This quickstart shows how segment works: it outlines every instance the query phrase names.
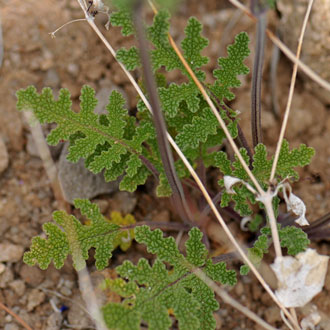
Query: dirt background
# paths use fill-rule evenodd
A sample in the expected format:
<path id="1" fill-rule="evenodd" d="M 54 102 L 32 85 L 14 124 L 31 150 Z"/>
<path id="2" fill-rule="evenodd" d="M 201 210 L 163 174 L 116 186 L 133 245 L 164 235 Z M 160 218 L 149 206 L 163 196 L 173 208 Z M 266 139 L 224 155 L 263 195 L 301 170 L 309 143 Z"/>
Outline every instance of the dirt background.
<path id="1" fill-rule="evenodd" d="M 0 301 L 26 321 L 34 329 L 89 329 L 93 327 L 80 295 L 76 275 L 69 260 L 60 271 L 51 266 L 47 271 L 24 265 L 22 261 L 23 252 L 29 248 L 31 238 L 42 233 L 41 224 L 51 220 L 51 213 L 57 209 L 57 204 L 40 158 L 35 155 L 28 125 L 15 107 L 17 90 L 32 84 L 39 90 L 44 86 L 51 86 L 56 93 L 61 87 L 69 88 L 76 108 L 82 84 L 88 84 L 98 91 L 103 88 L 119 87 L 126 93 L 129 107 L 132 111 L 136 104 L 136 94 L 117 64 L 85 22 L 75 23 L 64 28 L 52 39 L 49 33 L 70 20 L 83 17 L 82 12 L 75 1 L 35 0 L 0 0 L 0 11 L 3 36 L 4 57 L 0 71 L 0 223 Z M 304 143 L 315 148 L 316 154 L 311 165 L 301 171 L 301 179 L 294 187 L 294 192 L 305 201 L 307 208 L 307 218 L 312 222 L 330 211 L 330 118 L 329 114 L 330 104 L 319 99 L 308 86 L 309 81 L 299 76 L 293 101 L 292 111 L 286 136 L 292 147 Z M 194 15 L 205 24 L 204 34 L 211 42 L 205 53 L 212 58 L 207 67 L 209 79 L 216 64 L 217 57 L 225 55 L 223 47 L 232 41 L 235 34 L 243 30 L 249 32 L 253 51 L 255 25 L 248 17 L 241 15 L 224 1 L 192 1 L 181 4 L 172 21 L 172 33 L 177 40 L 181 39 L 187 17 Z M 134 194 L 119 193 L 104 194 L 95 199 L 105 215 L 116 209 L 124 213 L 132 212 L 138 220 L 177 221 L 166 199 L 156 200 L 149 189 L 142 189 Z M 252 275 L 240 279 L 238 284 L 231 290 L 231 295 L 276 327 L 284 329 L 278 309 Z M 270 151 L 274 152 L 280 125 L 271 109 L 271 92 L 269 72 L 272 44 L 267 40 L 263 93 L 263 129 L 264 139 Z M 220 301 L 221 307 L 216 316 L 219 329 L 259 329 L 256 325 Z M 250 140 L 249 110 L 250 106 L 250 75 L 242 80 L 242 87 L 236 91 L 236 99 L 230 106 L 241 111 L 241 125 Z M 297 311 L 301 318 L 315 304 L 323 318 L 317 329 L 330 329 L 329 320 L 326 315 L 330 309 L 330 275 L 326 279 L 325 288 L 306 309 Z M 282 56 L 278 68 L 278 100 L 281 114 L 285 108 L 291 72 L 291 63 Z M 211 242 L 213 251 L 229 249 L 223 234 L 215 222 L 210 221 L 207 232 L 212 233 Z M 129 38 L 123 39 L 117 29 L 106 30 L 101 28 L 116 49 L 131 43 Z M 0 328 L 8 330 L 22 329 L 15 319 L 4 311 L 0 309 Z M 320 253 L 329 255 L 329 245 L 327 240 L 311 243 Z M 135 263 L 146 252 L 138 247 L 128 251 L 128 257 Z M 90 271 L 95 284 L 105 276 L 109 276 L 109 271 L 101 274 L 94 270 L 91 263 Z M 127 256 L 118 252 L 111 262 L 110 269 L 122 262 Z M 274 281 L 267 265 L 262 265 L 261 272 L 273 286 Z M 279 23 L 276 14 L 271 14 L 269 26 L 274 29 Z M 237 15 L 237 23 L 229 32 L 227 23 Z M 244 240 L 235 223 L 230 223 L 232 229 Z M 98 15 L 97 21 L 100 26 L 105 22 L 105 16 Z M 247 64 L 251 69 L 253 56 L 249 56 Z M 238 263 L 231 263 L 232 267 L 238 269 Z M 175 72 L 170 79 L 178 78 Z"/>

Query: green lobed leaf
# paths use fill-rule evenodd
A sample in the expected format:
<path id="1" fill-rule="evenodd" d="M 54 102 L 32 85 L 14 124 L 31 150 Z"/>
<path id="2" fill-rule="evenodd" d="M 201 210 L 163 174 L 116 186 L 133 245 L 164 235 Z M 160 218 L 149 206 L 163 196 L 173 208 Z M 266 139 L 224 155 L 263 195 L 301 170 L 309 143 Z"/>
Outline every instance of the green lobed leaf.
<path id="1" fill-rule="evenodd" d="M 306 250 L 306 249 L 310 243 L 306 233 L 301 229 L 294 226 L 287 226 L 282 229 L 279 224 L 277 224 L 280 242 L 282 248 L 287 248 L 288 255 L 295 255 Z M 268 253 L 268 249 L 270 244 L 271 232 L 270 227 L 264 227 L 260 229 L 261 234 L 255 242 L 253 247 L 248 249 L 248 256 L 252 263 L 258 266 L 263 258 L 264 254 Z M 249 267 L 246 265 L 242 265 L 240 271 L 241 275 L 246 275 L 249 271 Z"/>
<path id="2" fill-rule="evenodd" d="M 209 108 L 204 108 L 200 115 L 194 116 L 191 124 L 184 125 L 183 129 L 176 137 L 176 141 L 181 150 L 185 151 L 186 149 L 191 148 L 195 149 L 198 148 L 200 142 L 206 142 L 209 135 L 216 135 L 218 123 L 216 118 L 212 112 Z"/>
<path id="3" fill-rule="evenodd" d="M 281 149 L 277 166 L 276 171 L 277 176 L 283 179 L 287 177 L 292 177 L 299 180 L 299 175 L 293 168 L 298 166 L 302 167 L 310 164 L 312 158 L 315 153 L 314 149 L 306 146 L 307 145 L 301 144 L 299 148 L 295 148 L 290 151 L 289 148 L 289 144 L 287 140 L 283 140 L 283 143 Z"/>
<path id="4" fill-rule="evenodd" d="M 53 218 L 56 224 L 50 223 L 44 224 L 43 228 L 48 236 L 48 240 L 40 237 L 33 238 L 30 250 L 24 254 L 24 261 L 31 266 L 38 263 L 41 269 L 46 269 L 52 260 L 56 268 L 61 268 L 68 254 L 72 255 L 74 266 L 76 270 L 82 270 L 86 265 L 85 260 L 89 259 L 88 252 L 92 247 L 95 248 L 95 264 L 98 269 L 103 269 L 108 265 L 108 261 L 112 255 L 111 253 L 114 249 L 114 242 L 119 232 L 119 226 L 108 222 L 102 215 L 97 205 L 87 200 L 77 199 L 74 202 L 75 207 L 80 209 L 82 214 L 92 221 L 90 225 L 82 225 L 73 215 L 69 215 L 63 211 L 57 211 L 53 213 Z"/>
<path id="5" fill-rule="evenodd" d="M 186 38 L 180 43 L 182 47 L 184 56 L 190 67 L 194 70 L 208 63 L 209 59 L 205 56 L 201 56 L 201 51 L 209 44 L 208 39 L 204 38 L 200 34 L 202 30 L 202 24 L 195 18 L 191 16 L 188 21 L 187 25 L 185 29 Z"/>
<path id="6" fill-rule="evenodd" d="M 120 62 L 124 64 L 127 70 L 131 71 L 141 66 L 140 57 L 138 51 L 138 49 L 134 46 L 127 50 L 124 48 L 119 49 L 116 54 L 116 57 Z"/>
<path id="7" fill-rule="evenodd" d="M 228 46 L 227 50 L 228 54 L 228 58 L 219 58 L 218 62 L 220 69 L 214 70 L 213 75 L 217 79 L 215 83 L 211 88 L 214 94 L 222 101 L 224 97 L 231 101 L 234 97 L 234 94 L 228 89 L 235 87 L 239 87 L 241 83 L 236 76 L 249 73 L 249 69 L 243 62 L 250 53 L 248 46 L 249 42 L 249 38 L 246 32 L 240 32 L 235 38 L 235 42 Z"/>
<path id="8" fill-rule="evenodd" d="M 284 139 L 280 154 L 278 164 L 276 170 L 275 175 L 279 182 L 286 178 L 298 178 L 298 174 L 293 168 L 299 166 L 304 166 L 310 163 L 311 159 L 314 154 L 314 150 L 302 144 L 299 148 L 295 148 L 290 151 L 288 142 Z M 258 144 L 255 148 L 252 165 L 252 172 L 262 187 L 266 188 L 268 185 L 268 181 L 270 176 L 273 160 L 268 158 L 266 147 L 262 144 Z M 231 194 L 223 193 L 221 205 L 226 207 L 229 203 L 230 199 L 235 202 L 235 209 L 243 216 L 250 215 L 252 212 L 247 201 L 248 200 L 254 205 L 256 201 L 252 193 L 243 185 L 236 185 L 234 188 L 235 194 Z M 218 167 L 224 175 L 230 175 L 238 178 L 248 183 L 253 186 L 246 172 L 235 155 L 235 161 L 231 164 L 227 156 L 224 152 L 217 152 L 214 157 L 214 165 Z M 249 164 L 250 160 L 246 150 L 244 149 L 240 149 L 241 154 L 246 163 Z M 274 198 L 273 200 L 275 213 L 277 213 L 278 199 Z M 219 180 L 219 184 L 224 187 L 223 180 Z"/>
<path id="9" fill-rule="evenodd" d="M 41 269 L 47 269 L 52 260 L 56 269 L 60 269 L 64 264 L 64 262 L 69 252 L 69 243 L 65 233 L 61 231 L 59 227 L 52 223 L 45 223 L 43 226 L 43 230 L 47 235 L 49 239 L 44 239 L 40 237 L 36 237 L 32 238 L 32 243 L 29 251 L 24 253 L 23 261 L 30 266 L 32 266 L 38 263 Z"/>
<path id="10" fill-rule="evenodd" d="M 124 107 L 125 100 L 119 92 L 113 91 L 110 96 L 109 103 L 106 108 L 108 114 L 96 115 L 94 111 L 97 101 L 94 90 L 88 86 L 83 86 L 80 98 L 80 112 L 76 113 L 71 108 L 70 93 L 63 88 L 60 92 L 58 100 L 54 100 L 51 90 L 46 87 L 39 96 L 34 87 L 29 87 L 25 90 L 21 90 L 17 92 L 18 101 L 17 106 L 19 110 L 32 110 L 37 118 L 42 123 L 56 123 L 57 127 L 51 131 L 47 138 L 49 144 L 54 145 L 63 140 L 70 140 L 69 152 L 67 158 L 70 162 L 75 162 L 82 158 L 86 158 L 85 165 L 90 171 L 97 173 L 105 169 L 105 180 L 116 180 L 120 175 L 124 175 L 121 189 L 127 187 L 129 191 L 134 191 L 139 184 L 144 184 L 148 176 L 149 172 L 141 162 L 140 156 L 144 153 L 148 156 L 148 150 L 143 144 L 149 140 L 153 144 L 155 132 L 150 120 L 141 120 L 138 126 L 135 118 L 129 117 L 127 111 Z M 125 173 L 132 180 L 125 178 Z M 153 159 L 159 163 L 160 159 Z"/>
<path id="11" fill-rule="evenodd" d="M 219 307 L 212 291 L 207 285 L 192 272 L 194 267 L 203 267 L 208 276 L 221 283 L 232 285 L 236 283 L 235 272 L 226 270 L 225 263 L 213 264 L 211 260 L 207 259 L 207 250 L 201 242 L 202 234 L 196 227 L 189 232 L 189 238 L 186 244 L 187 254 L 186 258 L 180 253 L 172 237 L 164 238 L 162 233 L 159 229 L 152 231 L 147 226 L 135 227 L 135 236 L 137 241 L 146 245 L 148 252 L 156 254 L 157 258 L 151 267 L 146 259 L 141 258 L 136 266 L 130 261 L 126 261 L 116 269 L 121 278 L 107 281 L 107 286 L 123 298 L 122 303 L 109 303 L 103 309 L 105 322 L 109 328 L 131 329 L 139 329 L 142 322 L 147 324 L 148 329 L 169 329 L 173 327 L 171 315 L 177 318 L 179 329 L 215 329 L 215 320 L 212 313 Z M 164 262 L 170 265 L 172 269 L 168 270 Z"/>
<path id="12" fill-rule="evenodd" d="M 129 8 L 123 4 L 124 5 L 119 5 L 117 2 L 117 8 L 119 8 L 118 10 L 113 12 L 110 16 L 110 22 L 112 26 L 118 26 L 122 28 L 122 32 L 123 36 L 128 36 L 132 34 L 134 34 L 134 28 L 132 20 L 132 16 L 131 12 Z"/>
<path id="13" fill-rule="evenodd" d="M 279 230 L 279 234 L 281 246 L 287 248 L 287 251 L 289 255 L 295 255 L 301 252 L 304 252 L 310 243 L 310 239 L 309 241 L 307 234 L 301 229 L 293 226 L 289 226 L 282 228 Z"/>
<path id="14" fill-rule="evenodd" d="M 148 39 L 152 42 L 156 49 L 151 51 L 151 58 L 153 65 L 154 70 L 164 66 L 167 71 L 170 71 L 176 68 L 183 68 L 182 64 L 174 50 L 169 43 L 168 39 L 169 23 L 170 14 L 166 11 L 160 11 L 154 17 L 153 25 L 148 28 Z"/>
<path id="15" fill-rule="evenodd" d="M 191 82 L 192 83 L 178 85 L 173 83 L 167 88 L 158 88 L 159 95 L 161 102 L 162 108 L 167 116 L 172 118 L 177 115 L 179 110 L 179 106 L 182 101 L 185 101 L 189 110 L 194 113 L 199 110 L 199 106 L 200 100 L 198 97 L 199 92 L 196 88 L 195 84 Z"/>

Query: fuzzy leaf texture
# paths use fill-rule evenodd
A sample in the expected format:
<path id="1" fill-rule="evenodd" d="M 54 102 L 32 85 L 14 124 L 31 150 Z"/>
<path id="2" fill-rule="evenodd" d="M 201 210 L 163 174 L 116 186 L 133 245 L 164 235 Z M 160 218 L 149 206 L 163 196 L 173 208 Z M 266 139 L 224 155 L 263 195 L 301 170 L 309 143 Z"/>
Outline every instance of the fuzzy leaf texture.
<path id="1" fill-rule="evenodd" d="M 143 156 L 148 158 L 147 148 L 142 143 L 154 140 L 155 133 L 151 122 L 141 120 L 138 126 L 135 119 L 128 116 L 128 112 L 124 107 L 125 100 L 119 92 L 113 91 L 109 99 L 109 103 L 106 109 L 108 114 L 96 115 L 94 111 L 97 101 L 94 90 L 88 86 L 83 86 L 80 98 L 80 112 L 76 113 L 71 108 L 72 103 L 70 97 L 69 91 L 65 89 L 60 90 L 58 100 L 54 100 L 51 89 L 45 87 L 39 95 L 35 88 L 31 86 L 24 90 L 17 91 L 18 102 L 16 107 L 20 110 L 32 110 L 40 123 L 56 123 L 57 127 L 51 131 L 47 138 L 47 142 L 52 146 L 63 140 L 71 140 L 67 159 L 72 162 L 77 162 L 81 157 L 86 159 L 86 166 L 92 173 L 97 173 L 105 169 L 105 177 L 108 181 L 117 179 L 120 175 L 124 175 L 120 185 L 121 190 L 136 191 L 137 185 L 144 184 L 150 173 L 141 160 Z"/>
<path id="2" fill-rule="evenodd" d="M 136 242 L 145 244 L 149 253 L 156 254 L 157 258 L 151 267 L 146 259 L 141 258 L 135 267 L 130 261 L 126 261 L 116 269 L 121 278 L 107 281 L 108 287 L 124 298 L 121 303 L 110 303 L 103 307 L 104 320 L 110 329 L 132 330 L 141 328 L 141 322 L 147 323 L 149 329 L 169 329 L 173 327 L 171 315 L 177 318 L 179 329 L 215 329 L 215 320 L 212 313 L 219 307 L 212 291 L 205 283 L 192 273 L 193 268 L 201 267 L 210 278 L 223 284 L 235 285 L 236 281 L 235 271 L 226 270 L 225 263 L 213 264 L 211 260 L 207 258 L 207 250 L 201 242 L 202 234 L 196 227 L 189 232 L 189 238 L 186 244 L 186 258 L 180 253 L 173 238 L 164 238 L 162 233 L 159 229 L 152 231 L 147 226 L 135 227 Z M 166 267 L 165 263 L 170 265 L 170 270 Z"/>
<path id="3" fill-rule="evenodd" d="M 281 228 L 278 223 L 278 230 L 280 242 L 282 248 L 287 248 L 287 253 L 293 256 L 305 251 L 310 243 L 306 233 L 301 229 L 294 226 L 288 226 Z M 260 228 L 261 234 L 258 238 L 254 243 L 253 247 L 248 249 L 248 257 L 254 265 L 258 267 L 263 258 L 264 254 L 268 253 L 268 247 L 269 247 L 272 235 L 271 234 L 271 230 L 269 227 Z M 241 275 L 246 275 L 249 271 L 249 267 L 246 265 L 242 265 L 240 271 Z"/>
<path id="4" fill-rule="evenodd" d="M 110 22 L 112 26 L 117 26 L 122 28 L 121 31 L 124 36 L 128 36 L 132 34 L 134 34 L 134 26 L 132 20 L 132 14 L 131 9 L 132 1 L 113 0 L 112 2 L 118 9 L 117 11 L 113 11 L 110 16 Z"/>
<path id="5" fill-rule="evenodd" d="M 289 144 L 286 140 L 283 140 L 275 175 L 278 182 L 286 178 L 298 179 L 299 177 L 294 168 L 300 166 L 304 166 L 309 164 L 314 154 L 314 149 L 301 144 L 299 148 L 295 148 L 290 151 Z M 267 182 L 270 176 L 273 159 L 268 159 L 267 151 L 265 145 L 259 143 L 255 148 L 255 152 L 252 165 L 253 167 L 252 172 L 262 187 L 266 188 L 268 184 Z M 243 185 L 238 185 L 233 188 L 236 194 L 229 194 L 224 191 L 222 198 L 222 207 L 227 206 L 232 199 L 235 203 L 235 208 L 242 216 L 249 215 L 252 213 L 247 202 L 248 198 L 252 203 L 256 202 L 252 193 Z M 254 185 L 250 181 L 246 172 L 237 158 L 232 164 L 228 159 L 226 154 L 222 151 L 215 154 L 215 164 L 224 175 L 229 175 L 243 180 L 251 185 Z M 240 151 L 247 164 L 249 162 L 249 157 L 245 149 L 241 149 Z M 219 184 L 223 187 L 223 180 L 219 180 Z"/>
<path id="6" fill-rule="evenodd" d="M 57 211 L 53 213 L 53 218 L 55 223 L 47 223 L 42 226 L 49 239 L 38 237 L 34 237 L 29 251 L 24 254 L 24 262 L 31 266 L 38 263 L 41 269 L 47 269 L 52 260 L 57 269 L 62 267 L 67 256 L 71 253 L 73 260 L 73 264 L 76 270 L 80 270 L 85 268 L 89 249 L 95 248 L 95 264 L 98 269 L 103 269 L 108 265 L 108 261 L 112 256 L 111 252 L 115 249 L 119 238 L 121 238 L 122 233 L 119 225 L 110 222 L 101 214 L 97 205 L 87 200 L 77 199 L 74 202 L 75 207 L 80 209 L 81 213 L 90 220 L 90 224 L 82 225 L 79 220 L 63 211 Z"/>
<path id="7" fill-rule="evenodd" d="M 234 94 L 228 89 L 235 87 L 239 87 L 241 83 L 236 76 L 249 73 L 249 69 L 243 62 L 250 53 L 248 46 L 249 42 L 249 38 L 246 32 L 240 32 L 235 38 L 235 42 L 227 47 L 228 57 L 226 58 L 219 58 L 218 62 L 220 69 L 214 70 L 213 75 L 217 79 L 215 83 L 211 88 L 214 94 L 221 100 L 225 99 L 231 100 L 234 98 Z"/>
<path id="8" fill-rule="evenodd" d="M 149 39 L 155 48 L 151 50 L 151 57 L 154 71 L 163 67 L 168 71 L 178 69 L 189 78 L 189 82 L 178 85 L 174 83 L 159 86 L 158 90 L 162 108 L 169 126 L 175 130 L 175 141 L 188 158 L 193 161 L 201 157 L 206 162 L 207 166 L 213 165 L 212 158 L 207 150 L 220 144 L 225 136 L 222 130 L 218 130 L 218 123 L 215 117 L 203 99 L 198 89 L 170 44 L 168 37 L 170 17 L 168 11 L 161 11 L 154 18 L 153 23 L 147 30 Z M 249 53 L 248 46 L 248 38 L 246 34 L 241 34 L 236 37 L 234 44 L 229 47 L 228 57 L 218 60 L 222 67 L 214 73 L 218 79 L 214 86 L 221 86 L 226 89 L 239 86 L 237 75 L 247 73 L 248 69 L 242 62 Z M 192 17 L 188 20 L 185 30 L 185 37 L 181 43 L 184 58 L 199 79 L 203 81 L 206 74 L 199 69 L 207 63 L 209 59 L 201 54 L 204 49 L 208 44 L 208 40 L 202 36 L 202 25 L 196 18 Z M 127 69 L 134 69 L 139 65 L 137 49 L 133 47 L 129 50 L 120 49 L 116 56 L 123 62 Z M 237 137 L 237 123 L 221 108 L 219 112 L 227 124 L 233 138 Z M 199 151 L 201 146 L 201 154 Z"/>

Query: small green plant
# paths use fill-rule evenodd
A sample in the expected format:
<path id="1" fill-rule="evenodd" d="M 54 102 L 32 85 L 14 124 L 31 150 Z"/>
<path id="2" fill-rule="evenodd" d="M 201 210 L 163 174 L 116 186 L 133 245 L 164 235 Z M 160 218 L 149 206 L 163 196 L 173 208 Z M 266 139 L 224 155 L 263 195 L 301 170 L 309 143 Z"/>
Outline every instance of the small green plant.
<path id="1" fill-rule="evenodd" d="M 190 230 L 185 256 L 179 251 L 172 237 L 165 238 L 159 229 L 152 231 L 147 227 L 134 224 L 135 228 L 125 228 L 125 225 L 133 225 L 134 221 L 119 219 L 110 222 L 101 214 L 97 206 L 86 200 L 76 200 L 75 205 L 91 222 L 83 225 L 79 220 L 63 211 L 56 211 L 53 216 L 55 223 L 46 223 L 43 228 L 48 238 L 34 237 L 30 250 L 25 253 L 24 260 L 29 265 L 39 264 L 40 268 L 46 269 L 52 260 L 56 268 L 61 268 L 68 254 L 72 255 L 74 266 L 78 271 L 85 268 L 89 250 L 95 247 L 95 264 L 98 269 L 106 268 L 113 251 L 119 245 L 124 250 L 130 247 L 133 237 L 138 244 L 145 244 L 149 252 L 157 256 L 151 267 L 146 259 L 141 259 L 135 267 L 129 260 L 116 268 L 119 278 L 107 281 L 107 286 L 122 297 L 122 303 L 110 303 L 103 307 L 104 320 L 110 329 L 139 329 L 143 320 L 152 329 L 168 329 L 173 325 L 169 315 L 174 314 L 180 329 L 215 329 L 214 313 L 219 307 L 212 290 L 193 273 L 195 268 L 201 268 L 208 277 L 219 283 L 233 285 L 237 282 L 235 270 L 227 270 L 224 262 L 214 264 L 208 257 L 209 252 L 201 242 L 202 233 L 195 227 Z M 44 88 L 40 94 L 32 86 L 17 92 L 17 109 L 32 111 L 40 123 L 53 123 L 57 125 L 46 138 L 49 145 L 55 145 L 64 140 L 70 142 L 68 161 L 76 162 L 83 157 L 87 168 L 95 174 L 103 171 L 106 182 L 121 178 L 119 189 L 133 192 L 152 175 L 157 179 L 157 196 L 171 196 L 173 189 L 167 169 L 162 160 L 162 151 L 156 141 L 157 130 L 145 102 L 140 99 L 137 106 L 137 116 L 130 116 L 124 106 L 124 97 L 116 90 L 110 95 L 106 114 L 98 115 L 94 113 L 97 102 L 94 90 L 88 86 L 82 86 L 80 100 L 80 112 L 73 112 L 69 91 L 62 88 L 56 101 L 50 88 Z M 160 11 L 154 18 L 153 24 L 146 29 L 147 38 L 153 46 L 150 55 L 153 71 L 156 77 L 158 95 L 168 131 L 191 165 L 205 173 L 210 168 L 218 168 L 223 175 L 219 182 L 219 189 L 222 193 L 220 207 L 230 207 L 239 217 L 254 215 L 256 220 L 250 223 L 250 231 L 258 231 L 262 221 L 261 215 L 256 213 L 256 205 L 260 210 L 265 207 L 250 187 L 256 188 L 239 160 L 230 161 L 222 146 L 226 135 L 186 68 L 171 45 L 168 38 L 170 16 L 167 11 Z M 213 71 L 214 83 L 207 83 L 202 67 L 210 60 L 201 54 L 209 41 L 201 35 L 203 25 L 195 18 L 190 18 L 185 29 L 185 37 L 181 43 L 184 58 L 215 104 L 232 137 L 239 145 L 241 154 L 261 187 L 266 190 L 271 186 L 269 180 L 274 159 L 267 156 L 267 147 L 260 142 L 252 151 L 241 138 L 238 114 L 225 103 L 235 97 L 232 89 L 240 86 L 239 76 L 250 72 L 244 61 L 250 52 L 248 35 L 244 32 L 237 35 L 234 42 L 228 47 L 228 57 L 218 59 L 218 68 Z M 284 140 L 275 173 L 276 182 L 299 179 L 295 167 L 308 165 L 314 153 L 313 149 L 302 145 L 298 148 L 290 150 L 288 142 Z M 305 250 L 309 243 L 307 236 L 301 229 L 293 226 L 284 227 L 278 226 L 280 244 L 287 249 L 287 254 L 294 255 Z M 267 223 L 252 247 L 248 249 L 248 256 L 254 265 L 258 265 L 270 248 L 272 233 Z M 135 33 L 132 13 L 120 2 L 119 10 L 112 13 L 110 19 L 111 25 L 122 27 L 122 35 L 127 36 Z M 117 50 L 117 59 L 130 71 L 139 69 L 142 63 L 138 48 L 134 46 L 129 49 Z M 164 71 L 170 71 L 178 68 L 188 81 L 181 84 L 167 81 Z M 190 179 L 190 174 L 180 158 L 173 163 L 177 174 L 183 182 Z M 230 192 L 225 188 L 224 177 L 232 177 L 238 179 Z M 273 214 L 278 215 L 279 197 L 273 196 Z M 243 264 L 240 274 L 247 274 L 249 267 Z"/>

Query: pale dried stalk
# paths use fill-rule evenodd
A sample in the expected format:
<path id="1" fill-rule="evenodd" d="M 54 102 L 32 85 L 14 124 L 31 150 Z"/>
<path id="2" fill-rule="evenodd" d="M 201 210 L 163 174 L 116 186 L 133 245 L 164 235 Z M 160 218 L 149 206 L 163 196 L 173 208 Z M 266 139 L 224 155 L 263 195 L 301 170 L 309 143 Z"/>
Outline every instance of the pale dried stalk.
<path id="1" fill-rule="evenodd" d="M 275 176 L 276 169 L 283 140 L 289 117 L 291 106 L 294 90 L 296 79 L 298 68 L 297 62 L 295 62 L 293 69 L 288 98 L 285 113 L 283 120 L 275 154 L 270 177 L 270 181 L 272 182 Z M 310 14 L 314 0 L 309 0 L 308 6 L 306 12 L 303 23 L 298 43 L 296 55 L 296 59 L 299 59 L 301 52 L 303 40 L 307 25 Z"/>
<path id="2" fill-rule="evenodd" d="M 77 272 L 79 281 L 79 286 L 88 311 L 89 311 L 90 315 L 95 323 L 97 330 L 106 330 L 108 329 L 105 324 L 99 303 L 96 297 L 94 289 L 88 272 L 86 268 L 85 268 Z"/>
<path id="3" fill-rule="evenodd" d="M 58 179 L 56 166 L 53 160 L 48 146 L 45 140 L 42 130 L 41 125 L 37 122 L 33 112 L 29 111 L 24 111 L 23 113 L 26 120 L 29 124 L 34 123 L 36 124 L 30 125 L 30 130 L 34 141 L 43 164 L 45 170 L 51 185 L 55 198 L 58 203 L 59 208 L 66 210 L 68 212 L 70 212 L 70 208 L 69 204 L 65 201 L 61 187 Z"/>
<path id="4" fill-rule="evenodd" d="M 309 67 L 300 60 L 296 58 L 296 55 L 274 34 L 271 30 L 267 29 L 266 32 L 268 36 L 275 45 L 294 63 L 297 64 L 300 69 L 310 78 L 314 81 L 320 86 L 329 91 L 330 91 L 330 83 L 322 78 L 315 72 Z M 240 9 L 253 20 L 256 21 L 255 16 L 250 12 L 248 8 L 237 0 L 228 0 L 236 7 Z"/>
<path id="5" fill-rule="evenodd" d="M 276 328 L 272 327 L 257 315 L 234 299 L 223 289 L 216 285 L 214 281 L 209 278 L 201 269 L 197 268 L 192 272 L 198 277 L 208 286 L 227 304 L 233 307 L 264 328 L 268 330 L 276 330 Z"/>
<path id="6" fill-rule="evenodd" d="M 230 231 L 225 222 L 222 218 L 203 184 L 197 174 L 171 136 L 167 132 L 167 137 L 170 143 L 177 153 L 198 185 L 209 205 L 228 237 L 239 253 L 244 261 L 250 268 L 266 291 L 268 292 L 271 297 L 293 324 L 295 323 L 291 315 L 284 306 L 280 303 L 275 295 L 255 267 L 248 258 Z M 116 60 L 116 53 L 95 24 L 94 18 L 89 15 L 83 2 L 83 0 L 77 0 L 84 12 L 88 23 L 96 33 Z M 123 70 L 132 84 L 150 112 L 152 113 L 152 110 L 148 101 L 140 88 L 128 70 L 127 71 L 123 64 L 117 61 L 120 66 Z M 252 177 L 251 180 L 257 184 L 254 186 L 259 187 L 261 195 L 267 194 L 262 189 L 256 180 L 241 156 L 235 144 L 233 142 L 234 149 L 238 154 L 238 158 L 240 158 Z M 225 125 L 224 126 L 231 140 L 232 139 Z M 214 106 L 211 100 L 210 101 L 214 108 Z M 219 115 L 221 121 L 223 120 Z M 209 98 L 205 91 L 207 97 Z"/>

